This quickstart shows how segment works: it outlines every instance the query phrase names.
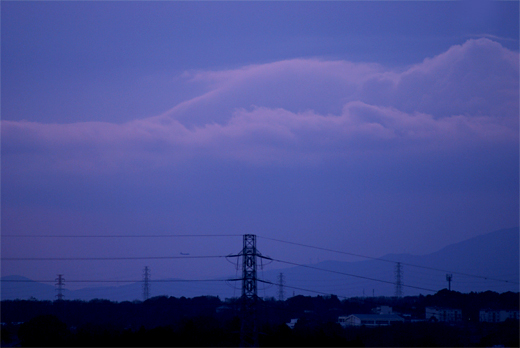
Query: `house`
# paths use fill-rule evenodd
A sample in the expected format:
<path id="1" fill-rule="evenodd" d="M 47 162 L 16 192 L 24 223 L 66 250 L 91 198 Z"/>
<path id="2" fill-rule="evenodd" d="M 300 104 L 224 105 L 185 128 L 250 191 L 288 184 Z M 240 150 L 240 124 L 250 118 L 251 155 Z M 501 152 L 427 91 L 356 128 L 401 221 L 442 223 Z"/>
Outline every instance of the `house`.
<path id="1" fill-rule="evenodd" d="M 289 328 L 294 329 L 295 324 L 297 323 L 298 319 L 290 319 L 292 320 L 288 323 L 285 324 L 289 327 Z"/>
<path id="2" fill-rule="evenodd" d="M 396 323 L 400 322 L 404 322 L 403 318 L 396 314 L 350 314 L 352 315 L 338 317 L 338 323 L 344 328 L 348 326 L 360 326 L 364 325 L 370 327 L 383 326 L 387 326 Z"/>
<path id="3" fill-rule="evenodd" d="M 486 309 L 488 310 L 480 310 L 479 315 L 479 322 L 502 322 L 508 319 L 519 320 L 519 310 L 492 310 Z"/>
<path id="4" fill-rule="evenodd" d="M 457 322 L 462 321 L 462 313 L 461 309 L 444 308 L 434 307 L 425 307 L 425 319 L 430 321 L 445 322 Z"/>
<path id="5" fill-rule="evenodd" d="M 377 307 L 373 309 L 372 308 L 372 312 L 376 313 L 377 314 L 392 314 L 392 307 L 388 306 L 379 306 L 381 307 Z"/>

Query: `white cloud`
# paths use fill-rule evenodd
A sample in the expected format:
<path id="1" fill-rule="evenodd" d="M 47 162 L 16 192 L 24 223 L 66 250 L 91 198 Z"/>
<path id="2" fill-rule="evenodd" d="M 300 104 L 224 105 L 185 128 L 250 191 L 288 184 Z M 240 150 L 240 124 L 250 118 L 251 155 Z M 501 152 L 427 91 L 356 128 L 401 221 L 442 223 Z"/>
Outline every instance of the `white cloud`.
<path id="1" fill-rule="evenodd" d="M 454 151 L 485 146 L 506 146 L 513 149 L 518 147 L 518 55 L 487 39 L 469 41 L 401 72 L 385 71 L 381 66 L 340 61 L 327 61 L 299 59 L 245 67 L 241 69 L 213 72 L 199 72 L 189 76 L 194 81 L 206 83 L 210 91 L 198 97 L 180 104 L 162 115 L 119 125 L 99 122 L 68 124 L 45 124 L 26 122 L 2 121 L 2 143 L 5 169 L 18 171 L 29 170 L 58 170 L 103 172 L 132 167 L 167 167 L 182 160 L 205 156 L 242 161 L 259 165 L 279 164 L 290 165 L 296 163 L 313 164 L 361 153 Z"/>

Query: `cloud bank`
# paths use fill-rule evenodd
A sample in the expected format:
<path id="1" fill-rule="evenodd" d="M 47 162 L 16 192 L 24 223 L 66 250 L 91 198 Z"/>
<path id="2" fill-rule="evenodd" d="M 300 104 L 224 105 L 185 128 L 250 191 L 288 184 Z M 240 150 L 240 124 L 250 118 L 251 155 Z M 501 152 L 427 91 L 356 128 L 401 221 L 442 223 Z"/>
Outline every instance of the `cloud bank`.
<path id="1" fill-rule="evenodd" d="M 91 122 L 67 124 L 48 124 L 2 120 L 2 170 L 13 173 L 34 172 L 108 173 L 128 169 L 173 167 L 193 159 L 209 158 L 263 166 L 278 165 L 314 165 L 325 162 L 370 156 L 374 154 L 412 154 L 423 156 L 435 153 L 449 153 L 472 150 L 479 151 L 483 148 L 518 151 L 519 77 L 518 53 L 509 51 L 496 42 L 483 38 L 452 47 L 446 52 L 400 71 L 393 71 L 376 64 L 310 59 L 295 59 L 222 71 L 187 72 L 184 76 L 186 82 L 203 84 L 205 92 L 193 99 L 185 101 L 159 116 L 118 124 Z"/>

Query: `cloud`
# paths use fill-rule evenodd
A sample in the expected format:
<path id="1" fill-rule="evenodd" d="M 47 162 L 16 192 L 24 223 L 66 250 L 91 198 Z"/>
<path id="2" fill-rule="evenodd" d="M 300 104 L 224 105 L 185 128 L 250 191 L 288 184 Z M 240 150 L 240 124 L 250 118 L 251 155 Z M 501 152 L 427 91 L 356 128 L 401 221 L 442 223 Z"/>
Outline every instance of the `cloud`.
<path id="1" fill-rule="evenodd" d="M 498 43 L 485 39 L 470 40 L 463 45 L 453 46 L 446 52 L 432 59 L 425 59 L 423 63 L 417 65 L 402 73 L 396 87 L 397 92 L 395 105 L 403 111 L 417 111 L 429 113 L 437 117 L 448 117 L 459 114 L 475 116 L 479 115 L 491 117 L 513 117 L 518 114 L 518 54 L 505 49 Z"/>
<path id="2" fill-rule="evenodd" d="M 369 156 L 374 153 L 412 153 L 423 155 L 438 151 L 447 153 L 485 147 L 518 149 L 518 54 L 489 39 L 481 38 L 458 45 L 441 54 L 401 71 L 392 71 L 375 64 L 309 59 L 290 60 L 223 71 L 185 73 L 186 83 L 194 82 L 206 84 L 208 92 L 178 105 L 162 115 L 120 124 L 93 122 L 66 124 L 46 124 L 31 122 L 2 121 L 2 159 L 4 172 L 42 171 L 103 174 L 128 169 L 172 167 L 198 157 L 236 161 L 258 165 L 313 165 L 324 161 L 347 160 L 353 156 Z"/>

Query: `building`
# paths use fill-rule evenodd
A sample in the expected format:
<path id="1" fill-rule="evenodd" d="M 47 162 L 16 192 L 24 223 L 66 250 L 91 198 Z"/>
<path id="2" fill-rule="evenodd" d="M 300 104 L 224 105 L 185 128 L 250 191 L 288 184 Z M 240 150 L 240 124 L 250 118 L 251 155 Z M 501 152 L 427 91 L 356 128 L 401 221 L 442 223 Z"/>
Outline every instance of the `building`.
<path id="1" fill-rule="evenodd" d="M 290 319 L 292 320 L 288 323 L 285 324 L 289 327 L 289 328 L 294 329 L 294 327 L 296 324 L 298 320 L 299 319 Z"/>
<path id="2" fill-rule="evenodd" d="M 434 307 L 425 307 L 425 319 L 429 321 L 446 322 L 457 322 L 462 321 L 462 313 L 461 309 L 444 308 Z"/>
<path id="3" fill-rule="evenodd" d="M 492 310 L 486 309 L 488 310 L 480 310 L 479 315 L 479 322 L 502 322 L 508 319 L 519 320 L 519 310 Z"/>
<path id="4" fill-rule="evenodd" d="M 353 314 L 351 315 L 338 317 L 338 323 L 344 328 L 348 326 L 362 326 L 362 325 L 370 327 L 383 326 L 387 326 L 396 323 L 400 322 L 404 322 L 403 318 L 396 314 Z"/>
<path id="5" fill-rule="evenodd" d="M 384 306 L 377 307 L 373 309 L 372 308 L 372 312 L 376 313 L 377 314 L 393 314 L 392 307 L 382 305 Z"/>

